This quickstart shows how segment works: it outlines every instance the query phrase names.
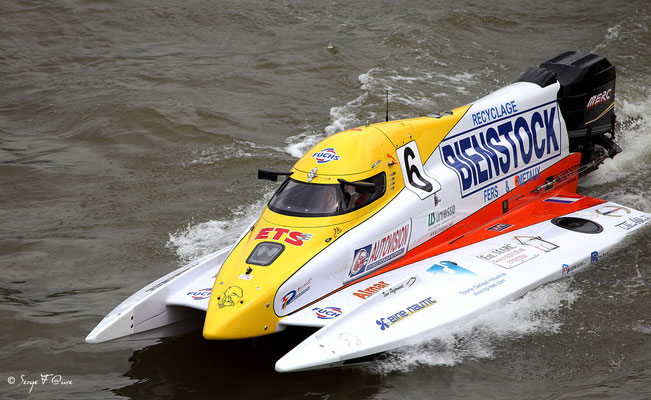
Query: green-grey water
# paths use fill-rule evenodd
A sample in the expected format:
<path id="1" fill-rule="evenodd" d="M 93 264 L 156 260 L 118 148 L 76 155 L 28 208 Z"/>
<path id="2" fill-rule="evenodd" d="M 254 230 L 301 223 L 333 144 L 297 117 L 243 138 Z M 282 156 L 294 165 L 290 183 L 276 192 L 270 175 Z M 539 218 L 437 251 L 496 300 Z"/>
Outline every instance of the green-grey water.
<path id="1" fill-rule="evenodd" d="M 607 57 L 617 68 L 618 142 L 625 151 L 579 183 L 580 192 L 651 212 L 651 8 L 646 0 L 523 3 L 518 1 L 401 2 L 235 1 L 48 1 L 8 0 L 0 3 L 0 366 L 0 398 L 71 399 L 123 398 L 144 399 L 248 398 L 371 399 L 647 399 L 651 397 L 651 355 L 650 236 L 648 227 L 624 242 L 593 267 L 569 279 L 546 285 L 437 341 L 401 351 L 381 363 L 361 368 L 278 375 L 272 364 L 302 338 L 306 332 L 289 332 L 249 341 L 207 342 L 197 333 L 170 340 L 88 345 L 83 339 L 108 311 L 135 291 L 178 266 L 231 243 L 263 207 L 275 187 L 256 179 L 256 168 L 288 169 L 314 143 L 332 133 L 384 118 L 385 90 L 389 90 L 391 119 L 428 115 L 462 105 L 514 81 L 523 70 L 566 50 L 591 51 Z"/>

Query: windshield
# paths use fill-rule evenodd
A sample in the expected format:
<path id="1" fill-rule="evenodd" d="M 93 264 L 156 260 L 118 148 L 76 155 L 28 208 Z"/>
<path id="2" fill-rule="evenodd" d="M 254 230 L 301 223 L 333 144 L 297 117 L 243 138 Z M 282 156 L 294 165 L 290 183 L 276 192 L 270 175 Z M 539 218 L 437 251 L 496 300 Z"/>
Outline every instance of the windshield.
<path id="1" fill-rule="evenodd" d="M 343 214 L 356 210 L 369 204 L 382 196 L 385 191 L 385 175 L 383 171 L 379 174 L 359 182 L 374 183 L 376 188 L 370 193 L 360 191 L 354 186 L 348 183 L 326 184 L 315 184 L 298 181 L 289 178 L 283 183 L 269 203 L 269 208 L 273 211 L 285 215 L 315 217 L 331 216 Z"/>

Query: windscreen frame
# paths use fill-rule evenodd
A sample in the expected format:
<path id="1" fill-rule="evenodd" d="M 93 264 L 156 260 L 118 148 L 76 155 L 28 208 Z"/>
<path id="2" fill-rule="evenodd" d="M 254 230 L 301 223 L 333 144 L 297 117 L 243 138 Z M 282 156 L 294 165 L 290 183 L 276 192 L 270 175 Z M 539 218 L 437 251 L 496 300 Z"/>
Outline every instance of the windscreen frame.
<path id="1" fill-rule="evenodd" d="M 386 195 L 386 173 L 383 171 L 375 175 L 358 182 L 368 182 L 381 184 L 377 191 L 371 195 L 369 199 L 363 204 L 348 208 L 344 208 L 344 184 L 340 183 L 332 184 L 310 183 L 300 181 L 287 177 L 270 200 L 267 205 L 270 210 L 279 214 L 284 215 L 300 217 L 327 217 L 347 214 L 358 210 L 365 207 Z M 317 210 L 313 212 L 305 210 L 301 211 L 287 209 L 290 207 L 279 207 L 278 202 L 285 200 L 280 198 L 289 185 L 297 187 L 302 186 L 303 189 L 324 188 L 326 187 L 335 189 L 336 207 L 324 208 L 325 211 Z M 315 197 L 322 201 L 320 197 Z M 286 193 L 283 197 L 287 197 Z"/>

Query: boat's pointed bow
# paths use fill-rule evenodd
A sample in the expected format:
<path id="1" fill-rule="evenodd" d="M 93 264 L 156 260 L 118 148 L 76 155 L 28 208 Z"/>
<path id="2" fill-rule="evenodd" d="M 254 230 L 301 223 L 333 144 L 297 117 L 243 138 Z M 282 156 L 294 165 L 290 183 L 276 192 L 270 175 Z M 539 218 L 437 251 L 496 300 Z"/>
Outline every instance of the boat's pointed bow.
<path id="1" fill-rule="evenodd" d="M 340 357 L 332 350 L 320 344 L 317 338 L 313 335 L 308 338 L 276 362 L 275 366 L 276 372 L 290 372 L 313 369 L 326 368 L 340 363 Z"/>
<path id="2" fill-rule="evenodd" d="M 250 338 L 265 335 L 276 332 L 278 323 L 280 319 L 273 311 L 273 294 L 245 280 L 239 280 L 230 284 L 223 282 L 216 283 L 208 307 L 203 329 L 203 336 L 207 339 L 217 340 Z"/>

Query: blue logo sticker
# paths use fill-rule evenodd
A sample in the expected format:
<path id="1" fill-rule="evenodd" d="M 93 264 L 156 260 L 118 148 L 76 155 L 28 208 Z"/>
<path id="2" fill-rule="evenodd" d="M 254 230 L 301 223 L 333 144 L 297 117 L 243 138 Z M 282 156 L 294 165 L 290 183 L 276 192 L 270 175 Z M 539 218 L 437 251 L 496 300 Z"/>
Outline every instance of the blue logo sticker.
<path id="1" fill-rule="evenodd" d="M 599 256 L 597 251 L 593 251 L 591 254 L 591 263 L 594 263 L 598 261 Z"/>
<path id="2" fill-rule="evenodd" d="M 293 290 L 288 293 L 282 298 L 282 309 L 285 309 L 296 297 L 296 292 L 297 291 Z"/>
<path id="3" fill-rule="evenodd" d="M 336 154 L 336 152 L 334 148 L 326 148 L 312 155 L 312 158 L 316 159 L 317 163 L 320 164 L 326 163 L 332 161 L 338 161 L 340 158 L 340 156 Z"/>
<path id="4" fill-rule="evenodd" d="M 315 311 L 317 318 L 322 319 L 333 319 L 341 315 L 343 313 L 342 312 L 341 308 L 337 307 L 326 307 L 324 308 L 316 307 L 311 311 Z"/>
<path id="5" fill-rule="evenodd" d="M 189 292 L 186 295 L 192 296 L 193 300 L 201 300 L 209 298 L 211 294 L 212 288 L 205 288 L 197 291 Z"/>
<path id="6" fill-rule="evenodd" d="M 465 277 L 477 276 L 478 275 L 460 266 L 454 262 L 448 261 L 442 261 L 427 269 L 427 272 L 435 274 L 440 273 L 448 276 Z"/>
<path id="7" fill-rule="evenodd" d="M 389 328 L 389 324 L 385 322 L 385 318 L 381 318 L 380 320 L 376 320 L 376 324 L 378 324 L 379 325 L 381 330 L 384 330 Z"/>

